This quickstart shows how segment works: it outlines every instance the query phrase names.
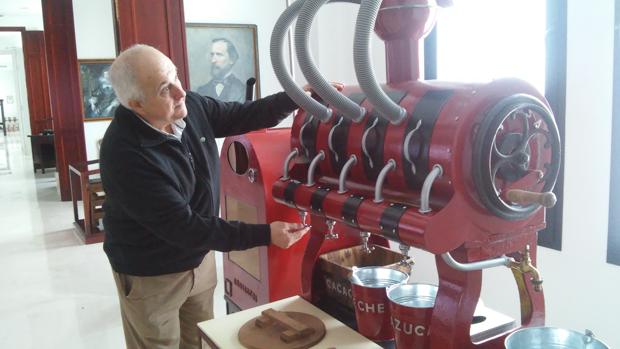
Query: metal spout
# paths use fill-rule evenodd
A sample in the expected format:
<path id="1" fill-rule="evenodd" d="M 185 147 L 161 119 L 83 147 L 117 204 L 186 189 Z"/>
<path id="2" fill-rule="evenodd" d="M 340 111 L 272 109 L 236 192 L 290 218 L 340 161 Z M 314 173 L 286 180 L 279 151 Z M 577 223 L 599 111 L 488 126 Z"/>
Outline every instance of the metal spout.
<path id="1" fill-rule="evenodd" d="M 362 251 L 365 253 L 370 254 L 375 249 L 374 246 L 369 246 L 369 243 L 368 243 L 370 235 L 371 235 L 370 232 L 367 232 L 364 231 L 360 232 L 360 237 L 362 241 Z"/>
<path id="2" fill-rule="evenodd" d="M 528 273 L 531 274 L 531 281 L 534 286 L 534 290 L 537 292 L 542 292 L 542 285 L 543 281 L 537 268 L 533 266 L 530 253 L 530 246 L 526 244 L 522 260 L 519 262 L 513 261 L 511 264 L 511 268 L 517 270 L 521 273 L 524 274 Z"/>
<path id="3" fill-rule="evenodd" d="M 409 254 L 410 246 L 403 244 L 399 244 L 399 250 L 401 251 L 402 257 L 401 261 L 399 263 L 400 265 L 405 266 L 410 266 L 409 257 L 408 252 Z"/>
<path id="4" fill-rule="evenodd" d="M 307 221 L 308 212 L 300 210 L 298 213 L 300 217 L 301 224 L 305 227 L 307 227 L 308 226 Z"/>
<path id="5" fill-rule="evenodd" d="M 336 222 L 337 221 L 329 219 L 325 221 L 328 227 L 328 231 L 326 235 L 325 233 L 325 240 L 337 239 L 339 238 L 339 234 L 335 232 L 334 233 L 334 229 Z"/>

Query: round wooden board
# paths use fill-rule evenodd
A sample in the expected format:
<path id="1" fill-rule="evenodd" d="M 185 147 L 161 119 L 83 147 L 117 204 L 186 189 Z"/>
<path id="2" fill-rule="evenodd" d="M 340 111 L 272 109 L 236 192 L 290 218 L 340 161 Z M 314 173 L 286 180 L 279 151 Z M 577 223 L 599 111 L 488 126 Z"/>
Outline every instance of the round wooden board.
<path id="1" fill-rule="evenodd" d="M 322 321 L 318 318 L 309 314 L 298 312 L 284 312 L 288 316 L 315 330 L 314 333 L 304 338 L 287 343 L 280 339 L 280 335 L 283 330 L 282 327 L 275 325 L 268 326 L 265 328 L 260 328 L 255 325 L 256 318 L 245 323 L 238 332 L 238 338 L 241 344 L 249 349 L 306 349 L 320 342 L 326 334 L 326 330 Z"/>

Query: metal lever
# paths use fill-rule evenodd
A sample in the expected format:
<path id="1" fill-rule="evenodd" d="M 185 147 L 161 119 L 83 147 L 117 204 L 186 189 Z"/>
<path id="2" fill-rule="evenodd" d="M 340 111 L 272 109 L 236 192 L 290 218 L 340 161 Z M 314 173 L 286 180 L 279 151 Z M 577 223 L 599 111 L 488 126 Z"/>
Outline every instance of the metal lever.
<path id="1" fill-rule="evenodd" d="M 314 176 L 315 170 L 319 162 L 323 160 L 325 158 L 325 154 L 323 150 L 321 150 L 313 159 L 309 166 L 307 176 L 307 181 L 306 186 L 312 186 L 315 184 L 314 180 Z"/>
<path id="2" fill-rule="evenodd" d="M 283 167 L 283 175 L 281 179 L 283 181 L 289 180 L 290 179 L 289 174 L 289 165 L 293 158 L 294 159 L 299 153 L 299 152 L 298 148 L 294 148 L 288 155 L 285 160 Z"/>
<path id="3" fill-rule="evenodd" d="M 336 128 L 338 128 L 342 123 L 344 119 L 345 118 L 341 117 L 340 118 L 336 124 L 331 128 L 328 137 L 328 146 L 331 152 L 333 153 L 335 161 L 338 162 L 339 160 L 339 156 L 337 152 L 334 148 L 333 139 L 335 132 Z"/>
<path id="4" fill-rule="evenodd" d="M 314 115 L 310 115 L 308 119 L 302 126 L 300 129 L 299 136 L 299 141 L 302 149 L 303 149 L 305 157 L 308 158 L 309 156 L 309 151 L 307 147 L 306 147 L 304 143 L 304 139 L 303 135 L 305 130 L 308 125 L 312 123 L 314 119 Z"/>
<path id="5" fill-rule="evenodd" d="M 440 165 L 434 165 L 432 170 L 427 176 L 423 184 L 421 192 L 421 206 L 419 212 L 423 214 L 429 213 L 433 210 L 430 207 L 430 195 L 431 189 L 433 184 L 436 179 L 442 176 L 443 170 Z"/>
<path id="6" fill-rule="evenodd" d="M 375 197 L 373 201 L 376 203 L 380 203 L 383 201 L 382 192 L 384 182 L 388 172 L 394 170 L 396 167 L 396 163 L 394 159 L 390 159 L 380 172 L 377 178 L 375 186 Z"/>
<path id="7" fill-rule="evenodd" d="M 415 175 L 417 171 L 415 165 L 414 161 L 411 157 L 411 155 L 409 151 L 409 146 L 410 142 L 417 130 L 421 127 L 422 123 L 422 122 L 421 118 L 416 125 L 416 127 L 408 133 L 404 141 L 404 145 L 403 146 L 405 159 L 410 163 L 412 173 Z"/>
<path id="8" fill-rule="evenodd" d="M 355 165 L 357 162 L 357 158 L 355 155 L 351 155 L 349 159 L 345 164 L 342 169 L 339 178 L 339 189 L 337 193 L 342 194 L 347 192 L 345 185 L 346 178 L 351 167 Z"/>
<path id="9" fill-rule="evenodd" d="M 373 252 L 372 251 L 376 248 L 373 246 L 369 246 L 369 242 L 370 232 L 367 232 L 364 231 L 360 232 L 360 237 L 362 241 L 362 252 L 369 254 Z"/>
<path id="10" fill-rule="evenodd" d="M 361 140 L 362 146 L 362 150 L 365 156 L 367 157 L 369 166 L 371 168 L 375 167 L 374 166 L 369 150 L 367 148 L 367 140 L 368 136 L 371 131 L 377 124 L 379 119 L 376 117 L 373 122 L 371 126 L 363 133 L 362 142 Z"/>
<path id="11" fill-rule="evenodd" d="M 300 210 L 298 213 L 300 217 L 300 221 L 301 223 L 304 227 L 308 227 L 307 220 L 308 213 L 309 212 Z"/>
<path id="12" fill-rule="evenodd" d="M 325 234 L 325 240 L 338 239 L 339 235 L 337 235 L 339 234 L 334 232 L 334 229 L 336 222 L 337 221 L 329 219 L 325 221 L 328 227 L 328 232 L 329 233 Z"/>

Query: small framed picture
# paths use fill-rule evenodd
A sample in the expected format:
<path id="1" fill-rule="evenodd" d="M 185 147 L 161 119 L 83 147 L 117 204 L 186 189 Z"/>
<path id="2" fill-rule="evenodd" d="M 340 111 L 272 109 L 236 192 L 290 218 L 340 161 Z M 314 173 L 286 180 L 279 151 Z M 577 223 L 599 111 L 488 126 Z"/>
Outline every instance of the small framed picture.
<path id="1" fill-rule="evenodd" d="M 257 25 L 233 24 L 186 24 L 186 33 L 190 84 L 189 89 L 205 96 L 209 96 L 224 101 L 235 101 L 242 102 L 248 99 L 255 99 L 260 98 L 260 89 L 259 68 L 257 48 Z M 252 87 L 248 93 L 248 81 Z"/>
<path id="2" fill-rule="evenodd" d="M 104 120 L 108 120 L 113 117 L 116 107 L 120 104 L 109 81 L 108 73 L 113 60 L 111 59 L 94 59 L 92 60 L 78 60 L 79 65 L 81 94 L 83 115 L 85 121 Z"/>

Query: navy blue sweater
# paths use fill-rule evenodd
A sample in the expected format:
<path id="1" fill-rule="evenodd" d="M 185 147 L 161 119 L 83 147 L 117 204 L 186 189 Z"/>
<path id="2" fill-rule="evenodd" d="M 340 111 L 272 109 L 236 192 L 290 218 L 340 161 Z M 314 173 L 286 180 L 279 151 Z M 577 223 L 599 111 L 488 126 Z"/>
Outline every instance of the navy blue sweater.
<path id="1" fill-rule="evenodd" d="M 180 141 L 172 136 L 163 134 L 151 128 L 125 107 L 119 106 L 102 142 L 100 158 L 101 176 L 106 197 L 104 208 L 105 250 L 114 271 L 141 276 L 159 275 L 189 270 L 198 266 L 209 250 L 225 251 L 240 250 L 271 243 L 269 225 L 225 221 L 218 217 L 220 192 L 219 159 L 215 138 L 235 135 L 276 125 L 298 106 L 285 94 L 279 93 L 254 102 L 238 103 L 226 103 L 188 91 L 186 98 L 188 114 L 185 119 L 186 125 Z"/>

